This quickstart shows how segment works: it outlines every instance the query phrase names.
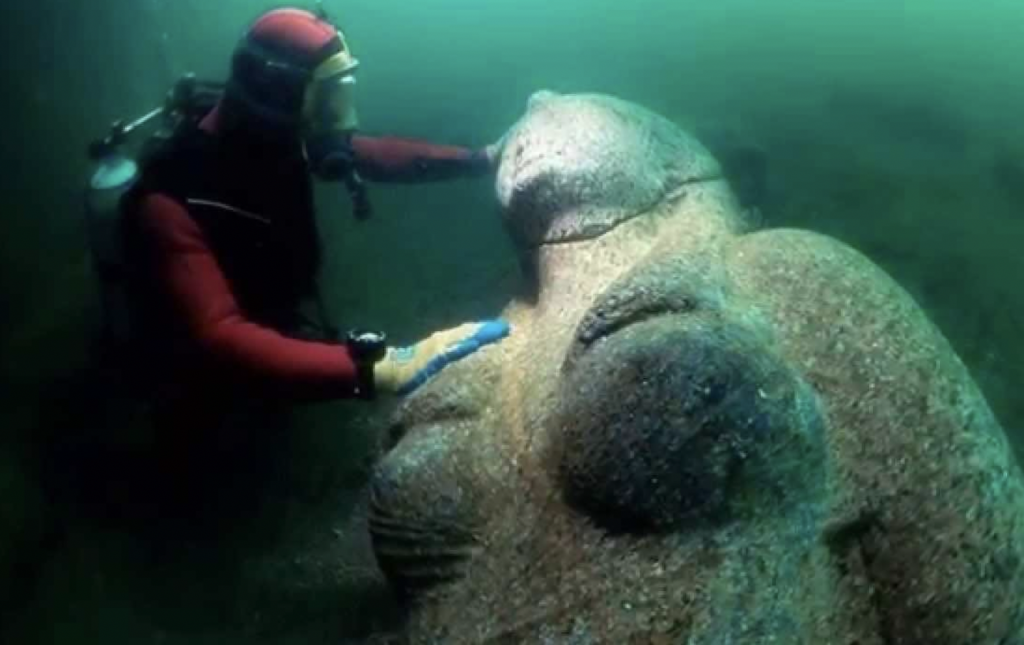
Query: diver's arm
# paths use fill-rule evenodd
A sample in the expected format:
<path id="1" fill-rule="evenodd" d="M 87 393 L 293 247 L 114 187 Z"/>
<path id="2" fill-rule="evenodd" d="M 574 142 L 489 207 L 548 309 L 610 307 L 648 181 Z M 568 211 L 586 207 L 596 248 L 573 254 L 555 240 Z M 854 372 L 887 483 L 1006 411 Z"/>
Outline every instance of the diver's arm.
<path id="1" fill-rule="evenodd" d="M 412 183 L 446 180 L 461 177 L 482 176 L 492 171 L 492 164 L 485 149 L 475 150 L 463 147 L 439 145 L 426 142 L 394 137 L 371 137 L 355 133 L 351 139 L 355 169 L 366 179 L 379 182 Z"/>
<path id="2" fill-rule="evenodd" d="M 158 286 L 163 289 L 184 322 L 193 340 L 220 366 L 232 376 L 265 386 L 274 392 L 304 400 L 323 400 L 355 396 L 358 385 L 357 368 L 347 346 L 296 340 L 246 319 L 202 231 L 181 205 L 164 195 L 150 195 L 142 203 L 140 228 L 152 253 Z"/>

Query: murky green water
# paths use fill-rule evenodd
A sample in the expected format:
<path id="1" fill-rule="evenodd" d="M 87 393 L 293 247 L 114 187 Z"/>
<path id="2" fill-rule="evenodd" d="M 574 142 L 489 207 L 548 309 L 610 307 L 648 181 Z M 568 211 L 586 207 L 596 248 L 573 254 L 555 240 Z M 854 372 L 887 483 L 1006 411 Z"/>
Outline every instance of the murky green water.
<path id="1" fill-rule="evenodd" d="M 755 199 L 765 223 L 828 233 L 863 251 L 910 291 L 964 359 L 1017 448 L 1024 449 L 1024 294 L 1021 290 L 1024 232 L 1024 51 L 1024 4 L 1010 0 L 821 3 L 805 1 L 534 0 L 329 0 L 325 4 L 361 60 L 359 106 L 365 131 L 477 146 L 493 141 L 521 114 L 535 89 L 610 93 L 648 107 L 704 137 L 713 150 L 756 149 L 768 165 Z M 136 116 L 159 104 L 168 86 L 187 70 L 212 79 L 223 76 L 232 47 L 250 20 L 274 3 L 239 0 L 107 0 L 103 2 L 6 2 L 3 24 L 6 129 L 0 231 L 0 308 L 3 312 L 0 457 L 0 641 L 11 643 L 334 643 L 361 639 L 394 623 L 395 613 L 358 523 L 369 460 L 375 446 L 373 409 L 347 402 L 303 410 L 288 435 L 251 446 L 252 466 L 205 491 L 212 513 L 177 524 L 139 486 L 132 468 L 103 483 L 91 460 L 111 436 L 128 461 L 147 444 L 134 430 L 132 411 L 97 380 L 90 340 L 97 312 L 81 216 L 82 187 L 89 170 L 83 149 L 115 119 Z M 483 180 L 417 187 L 375 187 L 378 217 L 366 225 L 353 221 L 339 190 L 323 187 L 320 217 L 328 255 L 324 281 L 330 306 L 348 323 L 383 327 L 404 340 L 499 307 L 518 284 L 516 257 L 495 214 L 492 183 Z M 227 451 L 212 471 L 246 458 Z"/>

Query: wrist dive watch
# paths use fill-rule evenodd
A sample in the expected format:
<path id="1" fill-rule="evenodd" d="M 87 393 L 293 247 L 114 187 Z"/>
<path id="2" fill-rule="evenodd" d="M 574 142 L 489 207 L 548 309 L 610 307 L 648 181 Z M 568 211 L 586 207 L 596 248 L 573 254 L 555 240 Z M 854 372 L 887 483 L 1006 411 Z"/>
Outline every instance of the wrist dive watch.
<path id="1" fill-rule="evenodd" d="M 355 392 L 357 398 L 368 400 L 375 399 L 376 393 L 374 371 L 375 365 L 384 358 L 387 352 L 387 337 L 385 333 L 376 331 L 356 330 L 350 330 L 346 337 L 346 345 L 357 368 L 357 384 Z"/>

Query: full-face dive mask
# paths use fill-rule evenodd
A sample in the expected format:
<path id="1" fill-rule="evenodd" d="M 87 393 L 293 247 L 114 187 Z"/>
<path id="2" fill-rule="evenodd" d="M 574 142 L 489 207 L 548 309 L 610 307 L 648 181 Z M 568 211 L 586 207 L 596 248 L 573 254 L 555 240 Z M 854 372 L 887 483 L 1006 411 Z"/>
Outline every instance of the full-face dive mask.
<path id="1" fill-rule="evenodd" d="M 352 135 L 358 124 L 354 101 L 357 61 L 340 31 L 323 16 L 296 9 L 279 9 L 267 13 L 254 23 L 236 49 L 227 90 L 227 99 L 255 123 L 262 123 L 266 131 L 301 137 L 310 171 L 321 180 L 343 182 L 352 196 L 356 216 L 362 218 L 369 216 L 369 204 L 363 184 L 355 170 L 351 142 Z"/>
<path id="2" fill-rule="evenodd" d="M 305 91 L 302 113 L 302 132 L 311 171 L 319 178 L 326 181 L 344 180 L 352 166 L 350 138 L 358 126 L 358 118 L 355 106 L 356 70 L 359 62 L 351 57 L 346 49 L 336 54 L 317 67 Z"/>
<path id="3" fill-rule="evenodd" d="M 345 184 L 353 204 L 353 213 L 360 220 L 367 219 L 373 213 L 366 188 L 355 167 L 351 138 L 358 125 L 358 115 L 355 107 L 356 69 L 358 61 L 351 57 L 347 48 L 326 61 L 317 68 L 306 91 L 303 106 L 303 136 L 306 156 L 311 172 L 322 181 L 339 181 Z"/>

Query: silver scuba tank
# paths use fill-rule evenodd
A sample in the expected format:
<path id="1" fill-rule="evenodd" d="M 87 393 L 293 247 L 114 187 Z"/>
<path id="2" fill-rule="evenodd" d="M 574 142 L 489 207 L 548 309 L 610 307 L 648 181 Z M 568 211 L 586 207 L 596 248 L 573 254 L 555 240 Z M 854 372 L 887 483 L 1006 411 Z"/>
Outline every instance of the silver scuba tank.
<path id="1" fill-rule="evenodd" d="M 121 200 L 140 178 L 138 164 L 119 149 L 114 149 L 98 159 L 96 167 L 86 189 L 85 202 L 86 231 L 101 304 L 101 330 L 104 340 L 119 344 L 126 343 L 131 340 L 131 319 L 125 281 L 126 275 L 125 249 L 122 237 L 121 218 Z"/>
<path id="2" fill-rule="evenodd" d="M 114 122 L 106 136 L 89 144 L 86 154 L 94 164 L 94 170 L 86 188 L 84 203 L 87 235 L 102 306 L 101 330 L 104 340 L 120 343 L 132 341 L 132 319 L 125 280 L 127 270 L 121 220 L 121 201 L 140 178 L 139 163 L 123 151 L 137 132 L 157 125 L 157 130 L 148 140 L 155 141 L 168 138 L 180 123 L 206 113 L 219 100 L 224 84 L 201 81 L 191 74 L 186 74 L 169 90 L 164 104 L 130 122 L 120 121 Z"/>

